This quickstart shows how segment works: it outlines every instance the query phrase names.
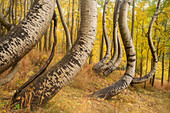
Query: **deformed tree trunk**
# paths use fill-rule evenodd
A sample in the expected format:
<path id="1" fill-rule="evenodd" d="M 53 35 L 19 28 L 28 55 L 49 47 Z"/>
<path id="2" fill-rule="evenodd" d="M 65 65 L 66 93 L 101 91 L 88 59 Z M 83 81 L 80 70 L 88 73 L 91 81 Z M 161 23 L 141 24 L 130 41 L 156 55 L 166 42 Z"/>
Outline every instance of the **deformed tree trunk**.
<path id="1" fill-rule="evenodd" d="M 103 72 L 103 75 L 106 76 L 107 76 L 115 70 L 120 64 L 122 60 L 122 48 L 121 41 L 119 35 L 120 34 L 116 34 L 118 35 L 118 57 L 114 64 Z"/>
<path id="2" fill-rule="evenodd" d="M 1 78 L 0 79 L 0 86 L 4 85 L 11 81 L 15 76 L 15 75 L 17 72 L 19 68 L 19 63 L 18 61 L 15 65 L 14 63 L 14 67 L 13 65 L 10 71 L 9 71 L 7 75 L 6 75 Z M 8 31 L 12 29 L 13 27 L 13 25 L 9 23 L 9 22 L 1 12 L 0 13 L 0 22 Z"/>
<path id="3" fill-rule="evenodd" d="M 131 82 L 134 76 L 135 68 L 136 57 L 135 50 L 133 44 L 133 43 L 130 32 L 128 26 L 127 21 L 127 17 L 128 9 L 130 5 L 130 4 L 129 0 L 122 0 L 122 2 L 120 7 L 121 11 L 120 9 L 119 25 L 120 31 L 125 48 L 127 59 L 127 67 L 126 71 L 124 75 L 119 81 L 112 85 L 99 91 L 94 93 L 90 96 L 95 97 L 96 97 L 108 99 L 112 97 L 120 92 L 127 87 Z"/>
<path id="4" fill-rule="evenodd" d="M 8 30 L 10 30 L 12 26 L 12 24 L 10 24 L 10 23 L 5 17 L 0 10 L 0 23 Z"/>
<path id="5" fill-rule="evenodd" d="M 110 45 L 110 43 L 107 31 L 106 24 L 106 18 L 107 6 L 109 2 L 109 0 L 105 0 L 105 2 L 103 12 L 103 22 L 102 20 L 103 26 L 103 35 L 104 35 L 107 48 L 106 54 L 105 55 L 103 59 L 96 64 L 93 68 L 94 71 L 98 73 L 98 72 L 100 68 L 100 67 L 104 65 L 104 63 L 106 63 L 109 58 L 110 54 L 110 48 L 111 50 Z"/>
<path id="6" fill-rule="evenodd" d="M 133 79 L 132 84 L 142 83 L 150 79 L 151 78 L 152 78 L 156 71 L 157 65 L 158 60 L 157 55 L 154 44 L 153 45 L 152 37 L 152 33 L 151 35 L 153 24 L 158 15 L 158 13 L 160 8 L 161 0 L 158 0 L 158 2 L 156 10 L 149 26 L 148 35 L 148 39 L 149 47 L 150 47 L 153 59 L 154 63 L 153 61 L 153 69 L 149 72 L 150 73 L 144 76 L 145 77 L 135 78 Z"/>
<path id="7" fill-rule="evenodd" d="M 50 22 L 52 18 L 52 16 L 55 6 L 55 1 L 53 0 L 45 0 L 47 1 L 39 0 L 35 0 L 33 6 L 28 14 L 22 22 L 21 22 L 13 29 L 6 35 L 0 38 L 0 73 L 4 72 L 6 70 L 10 67 L 15 64 L 19 61 L 36 45 L 38 41 L 42 36 L 45 32 L 48 27 Z"/>
<path id="8" fill-rule="evenodd" d="M 66 50 L 67 52 L 71 49 L 72 45 L 70 35 L 69 29 L 64 19 L 64 17 L 61 6 L 59 0 L 56 0 L 58 9 L 60 16 L 61 21 L 65 31 L 66 35 Z"/>
<path id="9" fill-rule="evenodd" d="M 100 66 L 99 72 L 101 72 L 103 70 L 107 69 L 112 66 L 113 66 L 118 57 L 118 43 L 117 39 L 118 35 L 118 24 L 119 12 L 120 8 L 121 0 L 116 0 L 115 5 L 114 11 L 113 22 L 114 20 L 113 29 L 113 37 L 114 49 L 114 53 L 110 61 L 101 67 Z"/>
<path id="10" fill-rule="evenodd" d="M 18 63 L 14 65 L 11 69 L 8 74 L 1 78 L 0 79 L 0 86 L 4 85 L 11 81 L 15 76 L 15 75 L 18 71 L 19 67 L 19 61 Z"/>
<path id="11" fill-rule="evenodd" d="M 55 96 L 58 91 L 72 80 L 86 62 L 91 52 L 95 40 L 97 28 L 97 1 L 95 0 L 81 0 L 81 22 L 79 36 L 71 50 L 66 54 L 61 61 L 60 61 L 45 73 L 40 76 L 25 88 L 12 100 L 11 105 L 12 106 L 16 104 L 20 104 L 21 108 L 26 108 L 24 107 L 30 106 L 31 110 L 33 110 L 44 105 L 51 99 Z"/>

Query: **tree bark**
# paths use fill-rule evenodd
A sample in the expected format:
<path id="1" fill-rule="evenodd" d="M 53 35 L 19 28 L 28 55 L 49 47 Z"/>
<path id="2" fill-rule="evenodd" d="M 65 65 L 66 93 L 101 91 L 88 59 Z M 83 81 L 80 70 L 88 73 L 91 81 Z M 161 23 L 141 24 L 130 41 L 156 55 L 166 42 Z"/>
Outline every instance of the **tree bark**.
<path id="1" fill-rule="evenodd" d="M 104 36 L 102 34 L 102 39 L 100 47 L 100 62 L 103 58 L 104 48 L 103 49 L 104 45 Z"/>
<path id="2" fill-rule="evenodd" d="M 10 28 L 11 30 L 12 24 L 9 24 L 11 23 L 7 20 L 2 12 L 0 12 L 0 22 L 9 32 Z"/>
<path id="3" fill-rule="evenodd" d="M 51 40 L 53 28 L 53 24 L 51 20 L 50 28 L 49 35 L 48 47 L 48 51 L 52 50 L 51 49 Z"/>
<path id="4" fill-rule="evenodd" d="M 117 32 L 118 44 L 118 57 L 114 64 L 103 72 L 103 75 L 106 76 L 107 76 L 115 70 L 120 64 L 122 60 L 122 47 L 120 37 L 118 33 Z"/>
<path id="5" fill-rule="evenodd" d="M 95 97 L 96 97 L 108 99 L 112 97 L 120 92 L 124 89 L 128 87 L 128 86 L 131 82 L 134 76 L 135 68 L 136 57 L 135 50 L 133 44 L 133 43 L 130 32 L 128 27 L 127 20 L 127 15 L 129 6 L 131 1 L 127 0 L 121 0 L 123 1 L 120 7 L 121 11 L 120 9 L 119 25 L 120 31 L 125 48 L 127 59 L 127 67 L 126 71 L 124 75 L 119 81 L 112 85 L 99 91 L 94 93 L 90 96 Z"/>
<path id="6" fill-rule="evenodd" d="M 32 8 L 28 14 L 22 22 L 21 22 L 13 29 L 6 35 L 0 38 L 0 73 L 4 72 L 6 70 L 17 62 L 21 60 L 37 43 L 38 41 L 42 36 L 45 32 L 48 27 L 50 22 L 52 18 L 53 10 L 54 12 L 55 1 L 53 0 L 48 0 L 44 1 L 40 0 L 35 0 L 35 2 Z"/>
<path id="7" fill-rule="evenodd" d="M 12 100 L 11 105 L 12 106 L 19 103 L 21 107 L 21 108 L 25 108 L 28 104 L 30 106 L 31 110 L 33 110 L 44 105 L 51 99 L 55 96 L 58 91 L 72 80 L 86 62 L 91 52 L 95 40 L 97 28 L 97 1 L 95 0 L 81 0 L 81 24 L 79 37 L 77 39 L 72 49 L 65 55 L 61 61 L 60 61 L 45 73 L 40 76 L 24 89 Z"/>
<path id="8" fill-rule="evenodd" d="M 110 54 L 110 48 L 111 50 L 110 46 L 110 43 L 107 31 L 106 24 L 106 18 L 107 6 L 109 2 L 109 0 L 105 0 L 105 2 L 103 12 L 103 22 L 102 20 L 103 26 L 103 34 L 105 38 L 107 49 L 106 53 L 103 59 L 96 64 L 93 68 L 94 71 L 98 73 L 100 68 L 100 67 L 104 65 L 104 63 L 106 63 L 109 58 Z"/>
<path id="9" fill-rule="evenodd" d="M 135 78 L 133 79 L 132 84 L 142 83 L 150 79 L 151 78 L 152 78 L 156 71 L 157 65 L 158 60 L 157 55 L 154 44 L 153 45 L 152 37 L 152 33 L 151 35 L 153 24 L 158 15 L 158 14 L 160 7 L 161 0 L 158 0 L 157 7 L 153 17 L 149 26 L 148 35 L 148 39 L 149 47 L 150 47 L 153 59 L 154 63 L 153 61 L 153 69 L 149 72 L 150 73 L 144 76 L 145 77 Z"/>
<path id="10" fill-rule="evenodd" d="M 114 49 L 114 53 L 110 61 L 101 67 L 100 66 L 99 72 L 103 70 L 109 69 L 108 68 L 113 66 L 115 62 L 118 58 L 118 39 L 117 41 L 118 37 L 117 39 L 118 35 L 118 24 L 119 12 L 120 8 L 121 0 L 116 0 L 115 4 L 113 20 L 114 21 L 113 30 L 113 35 Z"/>
<path id="11" fill-rule="evenodd" d="M 72 45 L 70 35 L 69 29 L 64 19 L 64 17 L 61 6 L 59 0 L 56 0 L 58 9 L 60 16 L 61 21 L 65 31 L 66 35 L 66 50 L 67 52 L 71 49 Z"/>
<path id="12" fill-rule="evenodd" d="M 14 65 L 11 69 L 8 74 L 1 78 L 0 79 L 0 86 L 2 86 L 6 84 L 12 80 L 15 76 L 15 75 L 18 71 L 19 67 L 19 61 L 18 63 Z"/>

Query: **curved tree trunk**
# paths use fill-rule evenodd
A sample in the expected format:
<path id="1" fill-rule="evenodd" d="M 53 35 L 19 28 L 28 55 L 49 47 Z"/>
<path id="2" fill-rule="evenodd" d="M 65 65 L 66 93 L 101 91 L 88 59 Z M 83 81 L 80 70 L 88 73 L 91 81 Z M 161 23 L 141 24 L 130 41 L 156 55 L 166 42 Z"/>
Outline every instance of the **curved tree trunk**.
<path id="1" fill-rule="evenodd" d="M 120 31 L 125 48 L 127 59 L 127 67 L 126 71 L 124 75 L 119 81 L 112 85 L 99 91 L 94 93 L 90 96 L 95 97 L 96 97 L 108 99 L 112 97 L 120 92 L 127 87 L 131 82 L 134 76 L 135 68 L 136 57 L 135 50 L 133 44 L 133 43 L 130 32 L 128 27 L 127 20 L 127 15 L 128 9 L 130 5 L 130 4 L 129 0 L 123 0 L 123 1 L 120 7 L 121 11 L 120 9 L 119 25 Z"/>
<path id="2" fill-rule="evenodd" d="M 12 24 L 10 24 L 10 23 L 5 17 L 1 11 L 0 12 L 0 22 L 9 32 L 10 28 L 11 30 Z"/>
<path id="3" fill-rule="evenodd" d="M 56 0 L 58 9 L 60 16 L 61 21 L 63 25 L 66 35 L 66 50 L 67 52 L 71 49 L 72 45 L 70 35 L 69 29 L 64 19 L 64 17 L 61 6 L 59 0 Z"/>
<path id="4" fill-rule="evenodd" d="M 114 64 L 103 72 L 103 75 L 106 76 L 107 76 L 115 70 L 120 64 L 122 60 L 122 47 L 120 37 L 118 33 L 117 32 L 118 37 L 117 35 L 118 39 L 118 57 Z"/>
<path id="5" fill-rule="evenodd" d="M 44 105 L 54 96 L 55 96 L 58 91 L 72 80 L 86 62 L 91 52 L 95 40 L 97 28 L 97 1 L 95 0 L 81 0 L 81 22 L 79 36 L 71 50 L 66 54 L 63 59 L 54 66 L 48 71 L 40 76 L 36 79 L 29 85 L 25 88 L 17 95 L 12 99 L 11 106 L 12 106 L 19 103 L 21 106 L 21 108 L 25 108 L 29 105 L 32 110 L 33 110 L 38 107 L 40 107 Z"/>
<path id="6" fill-rule="evenodd" d="M 116 0 L 115 5 L 114 12 L 114 16 L 113 20 L 114 22 L 113 31 L 113 35 L 114 49 L 114 53 L 110 61 L 101 67 L 99 71 L 101 72 L 103 70 L 109 69 L 108 68 L 113 66 L 118 57 L 118 43 L 117 39 L 118 35 L 118 24 L 119 12 L 120 8 L 121 0 Z"/>
<path id="7" fill-rule="evenodd" d="M 152 77 L 154 76 L 152 75 L 154 75 L 156 71 L 157 65 L 158 60 L 157 55 L 154 44 L 153 45 L 152 37 L 152 33 L 151 35 L 153 24 L 156 18 L 157 18 L 161 3 L 161 0 L 158 0 L 158 2 L 156 10 L 150 24 L 148 32 L 148 37 L 149 47 L 150 47 L 153 59 L 153 67 L 151 71 L 150 70 L 149 74 L 145 75 L 144 77 L 136 78 L 133 79 L 132 84 L 135 84 L 142 83 L 148 80 Z"/>
<path id="8" fill-rule="evenodd" d="M 103 26 L 103 34 L 105 38 L 107 49 L 106 53 L 103 59 L 96 64 L 93 68 L 94 71 L 98 73 L 98 72 L 100 68 L 100 67 L 104 65 L 104 63 L 106 63 L 109 58 L 110 54 L 110 48 L 111 50 L 110 45 L 110 43 L 109 38 L 107 33 L 106 22 L 106 18 L 107 6 L 109 2 L 109 0 L 105 0 L 105 2 L 103 12 L 103 22 L 102 20 Z"/>
<path id="9" fill-rule="evenodd" d="M 0 73 L 4 72 L 6 70 L 17 62 L 21 60 L 37 43 L 38 41 L 42 36 L 45 32 L 46 30 L 49 26 L 50 21 L 51 21 L 55 6 L 55 1 L 53 0 L 45 0 L 47 1 L 41 0 L 35 0 L 33 6 L 28 14 L 23 21 L 22 21 L 13 29 L 6 35 L 0 38 Z"/>
<path id="10" fill-rule="evenodd" d="M 11 69 L 8 74 L 1 78 L 0 79 L 0 86 L 2 86 L 6 84 L 12 80 L 15 76 L 15 75 L 18 71 L 19 67 L 19 61 L 18 63 L 14 65 Z"/>

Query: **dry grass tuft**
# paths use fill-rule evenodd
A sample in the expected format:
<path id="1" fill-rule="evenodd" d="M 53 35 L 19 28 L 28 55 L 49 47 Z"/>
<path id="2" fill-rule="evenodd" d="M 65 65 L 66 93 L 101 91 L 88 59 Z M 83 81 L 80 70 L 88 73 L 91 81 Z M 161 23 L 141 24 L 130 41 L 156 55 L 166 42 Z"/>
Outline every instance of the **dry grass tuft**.
<path id="1" fill-rule="evenodd" d="M 147 86 L 144 90 L 144 84 L 135 85 L 135 87 L 130 87 L 130 86 L 119 94 L 115 96 L 111 100 L 107 100 L 92 98 L 87 97 L 94 92 L 99 90 L 112 84 L 119 80 L 123 75 L 125 71 L 116 70 L 111 74 L 107 77 L 105 77 L 101 74 L 95 74 L 92 70 L 93 65 L 85 64 L 81 70 L 70 84 L 62 89 L 44 108 L 40 108 L 35 112 L 40 113 L 117 113 L 121 112 L 126 113 L 132 112 L 137 113 L 162 113 L 160 112 L 168 113 L 170 110 L 169 104 L 170 100 L 169 96 L 170 94 L 170 85 L 166 82 L 162 88 L 160 85 L 160 80 L 156 79 L 154 88 L 147 81 Z M 44 63 L 47 59 L 50 53 L 40 52 L 33 50 L 26 56 L 22 59 L 19 72 L 16 75 L 15 79 L 0 89 L 0 98 L 9 97 L 13 95 L 15 89 L 16 89 L 25 82 L 28 78 L 36 73 Z M 56 54 L 54 59 L 51 64 L 50 67 L 60 60 L 64 54 Z M 8 100 L 0 100 L 0 112 L 4 110 L 4 106 L 7 104 Z M 24 110 L 18 110 L 14 112 L 30 113 L 30 110 L 28 109 Z"/>

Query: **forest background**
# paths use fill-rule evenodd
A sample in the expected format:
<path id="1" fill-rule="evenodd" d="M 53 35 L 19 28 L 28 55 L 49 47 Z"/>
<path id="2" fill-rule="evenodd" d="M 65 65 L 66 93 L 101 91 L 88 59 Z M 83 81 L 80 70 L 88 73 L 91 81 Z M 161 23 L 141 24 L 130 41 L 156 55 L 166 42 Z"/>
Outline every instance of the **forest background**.
<path id="1" fill-rule="evenodd" d="M 136 72 L 136 76 L 142 76 L 147 74 L 151 70 L 152 60 L 152 56 L 148 44 L 147 33 L 150 22 L 155 11 L 156 10 L 157 0 L 135 0 L 135 16 L 133 36 L 133 40 L 136 52 L 137 57 Z M 152 34 L 153 39 L 157 52 L 159 60 L 157 70 L 155 75 L 155 79 L 160 79 L 162 87 L 165 82 L 170 82 L 170 2 L 167 0 L 163 0 L 161 3 L 161 7 L 159 15 L 154 24 Z M 26 67 L 27 72 L 28 77 L 26 77 L 21 77 L 24 72 L 20 73 L 17 73 L 15 80 L 20 85 L 24 83 L 24 81 L 28 80 L 29 75 L 30 77 L 38 70 L 48 57 L 50 53 L 52 47 L 53 39 L 53 29 L 52 27 L 53 23 L 52 21 L 45 34 L 31 53 L 35 55 L 35 59 L 32 65 L 34 65 L 34 70 Z M 33 0 L 0 0 L 0 11 L 7 20 L 14 26 L 18 24 L 26 15 L 29 10 Z M 60 1 L 65 20 L 69 28 L 73 44 L 76 39 L 80 24 L 80 6 L 79 0 L 63 0 Z M 91 54 L 89 58 L 87 63 L 93 65 L 97 63 L 104 55 L 106 51 L 106 45 L 103 41 L 105 40 L 102 37 L 103 33 L 102 22 L 102 16 L 103 12 L 104 0 L 98 0 L 98 15 L 97 34 L 95 43 Z M 66 50 L 67 42 L 65 32 L 61 22 L 57 7 L 56 6 L 56 11 L 58 16 L 57 39 L 56 54 L 53 63 L 57 62 L 66 54 Z M 114 52 L 113 39 L 112 40 L 113 34 L 113 22 L 114 2 L 113 0 L 109 2 L 107 10 L 106 22 L 108 33 L 110 40 L 112 49 L 111 50 L 111 54 L 115 53 Z M 123 48 L 123 56 L 121 64 L 118 69 L 121 70 L 125 70 L 126 66 L 126 56 Z M 131 31 L 132 25 L 132 4 L 128 14 L 128 20 L 129 28 Z M 0 37 L 6 34 L 8 31 L 4 26 L 0 25 L 1 29 L 0 30 Z M 14 83 L 11 81 L 6 87 L 13 89 L 17 89 L 18 85 L 11 85 Z M 29 58 L 25 59 L 24 63 L 28 62 Z M 154 85 L 154 81 L 153 78 L 150 82 Z M 103 47 L 103 52 L 101 51 Z"/>

